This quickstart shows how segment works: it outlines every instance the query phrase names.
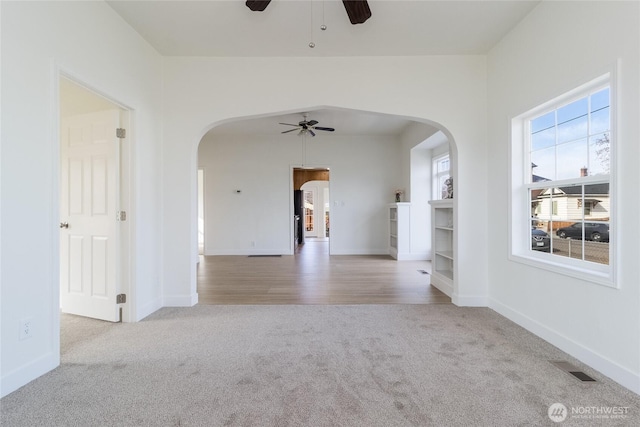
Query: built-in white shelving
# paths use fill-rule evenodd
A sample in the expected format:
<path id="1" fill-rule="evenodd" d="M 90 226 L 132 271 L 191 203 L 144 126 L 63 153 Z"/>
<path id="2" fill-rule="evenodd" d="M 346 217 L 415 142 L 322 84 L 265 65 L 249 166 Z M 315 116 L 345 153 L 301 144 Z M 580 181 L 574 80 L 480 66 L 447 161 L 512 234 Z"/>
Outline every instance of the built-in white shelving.
<path id="1" fill-rule="evenodd" d="M 454 266 L 455 259 L 454 242 L 454 220 L 453 199 L 445 199 L 443 200 L 434 200 L 429 202 L 432 208 L 432 265 L 431 284 L 449 296 L 453 294 Z"/>
<path id="2" fill-rule="evenodd" d="M 389 254 L 395 259 L 400 260 L 409 259 L 410 253 L 410 202 L 399 202 L 390 204 L 388 209 L 389 213 Z"/>

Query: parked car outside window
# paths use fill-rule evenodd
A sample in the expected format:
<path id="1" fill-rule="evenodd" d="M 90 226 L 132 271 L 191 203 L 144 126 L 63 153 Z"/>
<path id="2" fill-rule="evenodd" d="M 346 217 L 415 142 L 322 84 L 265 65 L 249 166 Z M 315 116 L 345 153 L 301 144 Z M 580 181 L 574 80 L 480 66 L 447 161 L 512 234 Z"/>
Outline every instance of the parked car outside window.
<path id="1" fill-rule="evenodd" d="M 609 242 L 609 225 L 602 223 L 584 223 L 584 239 L 599 242 Z M 583 231 L 582 223 L 578 222 L 569 226 L 560 228 L 556 231 L 556 235 L 561 238 L 583 239 Z"/>
<path id="2" fill-rule="evenodd" d="M 539 229 L 533 228 L 531 232 L 531 249 L 539 251 L 550 252 L 550 238 L 548 234 L 544 231 Z"/>

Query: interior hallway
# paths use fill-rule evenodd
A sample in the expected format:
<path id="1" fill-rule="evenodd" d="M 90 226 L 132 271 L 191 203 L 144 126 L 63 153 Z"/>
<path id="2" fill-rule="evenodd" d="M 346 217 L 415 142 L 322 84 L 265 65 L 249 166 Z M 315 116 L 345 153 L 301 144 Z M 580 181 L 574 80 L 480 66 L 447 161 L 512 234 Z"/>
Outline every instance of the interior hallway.
<path id="1" fill-rule="evenodd" d="M 452 300 L 443 293 L 430 285 L 429 276 L 423 272 L 431 272 L 431 263 L 427 261 L 397 261 L 388 256 L 357 256 L 329 255 L 329 241 L 325 239 L 306 239 L 305 244 L 299 246 L 294 256 L 201 256 L 197 272 L 199 304 L 413 304 L 450 304 Z"/>

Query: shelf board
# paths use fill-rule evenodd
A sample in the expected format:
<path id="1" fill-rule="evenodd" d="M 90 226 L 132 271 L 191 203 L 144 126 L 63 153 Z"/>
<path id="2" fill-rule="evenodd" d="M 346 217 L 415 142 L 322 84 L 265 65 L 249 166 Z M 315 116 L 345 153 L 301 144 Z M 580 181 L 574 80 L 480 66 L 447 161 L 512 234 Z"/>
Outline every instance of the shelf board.
<path id="1" fill-rule="evenodd" d="M 436 251 L 436 255 L 441 256 L 448 259 L 453 260 L 453 251 Z"/>
<path id="2" fill-rule="evenodd" d="M 449 231 L 453 231 L 453 227 L 445 226 L 437 226 L 436 224 L 435 228 L 438 229 Z"/>
<path id="3" fill-rule="evenodd" d="M 428 203 L 433 206 L 437 208 L 444 208 L 444 209 L 453 207 L 453 200 L 455 199 L 442 199 L 438 200 L 430 200 Z"/>

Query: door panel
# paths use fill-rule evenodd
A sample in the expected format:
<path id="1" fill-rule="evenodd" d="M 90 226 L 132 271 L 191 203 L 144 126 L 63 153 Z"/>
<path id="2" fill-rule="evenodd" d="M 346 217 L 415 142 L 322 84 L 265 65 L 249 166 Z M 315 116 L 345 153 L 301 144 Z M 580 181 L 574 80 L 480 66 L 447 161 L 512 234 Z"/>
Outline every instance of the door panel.
<path id="1" fill-rule="evenodd" d="M 68 228 L 61 228 L 60 245 L 60 303 L 63 312 L 111 321 L 119 321 L 119 312 L 116 299 L 118 289 L 117 270 L 117 227 L 116 214 L 118 207 L 119 142 L 115 134 L 120 114 L 118 109 L 80 115 L 64 119 L 61 126 L 60 222 L 68 224 Z"/>

